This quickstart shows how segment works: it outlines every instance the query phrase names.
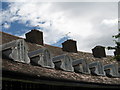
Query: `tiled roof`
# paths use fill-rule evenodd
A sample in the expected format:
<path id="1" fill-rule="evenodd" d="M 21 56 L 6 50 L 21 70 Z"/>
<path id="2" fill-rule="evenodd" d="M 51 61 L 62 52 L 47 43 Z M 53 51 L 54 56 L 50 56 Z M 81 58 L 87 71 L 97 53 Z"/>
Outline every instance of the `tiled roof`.
<path id="1" fill-rule="evenodd" d="M 103 76 L 96 76 L 83 74 L 72 72 L 66 72 L 61 70 L 51 69 L 41 67 L 37 66 L 34 66 L 30 64 L 25 64 L 17 62 L 12 61 L 7 59 L 2 59 L 2 69 L 5 70 L 13 71 L 23 73 L 34 75 L 36 75 L 38 77 L 44 76 L 49 77 L 57 78 L 62 79 L 66 79 L 78 81 L 91 82 L 99 83 L 110 84 L 120 84 L 120 78 L 114 78 Z M 116 61 L 111 58 L 113 58 L 112 56 L 108 56 L 104 58 L 94 58 L 92 54 L 91 53 L 81 52 L 80 51 L 77 53 L 70 53 L 62 51 L 62 49 L 58 47 L 56 47 L 49 45 L 46 44 L 43 46 L 36 44 L 32 44 L 34 43 L 27 42 L 29 50 L 30 51 L 32 51 L 45 47 L 52 53 L 52 56 L 55 56 L 63 54 L 67 54 L 71 56 L 73 60 L 83 58 L 87 60 L 89 63 L 95 61 L 99 61 L 103 63 L 104 64 L 109 64 L 113 63 L 117 64 L 117 61 Z M 15 36 L 5 33 L 4 32 L 0 32 L 1 33 L 2 33 L 2 37 L 1 35 L 0 38 L 2 38 L 2 44 L 9 42 L 13 40 L 21 39 L 19 37 Z"/>
<path id="2" fill-rule="evenodd" d="M 25 64 L 11 61 L 9 60 L 3 59 L 2 66 L 2 68 L 6 70 L 18 72 L 28 74 L 34 75 L 38 77 L 42 77 L 42 76 L 61 79 L 73 80 L 77 81 L 92 82 L 98 83 L 111 84 L 120 84 L 120 78 L 112 78 L 100 76 L 96 76 L 81 74 L 73 72 L 66 72 L 61 70 L 49 69 L 37 66 L 33 66 L 29 64 Z"/>

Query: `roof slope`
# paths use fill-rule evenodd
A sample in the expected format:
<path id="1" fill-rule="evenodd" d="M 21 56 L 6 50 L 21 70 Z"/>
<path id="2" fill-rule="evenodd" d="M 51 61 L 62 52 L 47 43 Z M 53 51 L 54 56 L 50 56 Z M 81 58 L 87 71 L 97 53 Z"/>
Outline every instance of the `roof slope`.
<path id="1" fill-rule="evenodd" d="M 5 70 L 18 72 L 23 73 L 34 75 L 38 77 L 44 76 L 47 77 L 63 79 L 70 80 L 78 81 L 91 82 L 107 84 L 120 84 L 120 78 L 111 78 L 103 76 L 96 76 L 81 74 L 73 72 L 67 72 L 59 70 L 43 68 L 44 67 L 34 66 L 30 64 L 25 64 L 16 62 L 6 59 L 2 59 L 2 69 Z M 43 46 L 36 44 L 32 44 L 34 43 L 27 42 L 29 49 L 29 51 L 31 51 L 39 49 L 43 47 L 45 47 L 49 49 L 52 54 L 52 56 L 55 56 L 67 53 L 69 55 L 74 59 L 78 59 L 83 58 L 87 60 L 89 62 L 96 61 L 100 61 L 104 63 L 105 64 L 116 63 L 117 65 L 117 62 L 113 60 L 111 56 L 108 56 L 105 58 L 98 59 L 100 58 L 94 58 L 91 53 L 80 52 L 80 51 L 77 53 L 69 53 L 62 51 L 62 49 L 61 48 L 48 45 Z M 15 36 L 2 32 L 0 32 L 1 33 L 3 34 L 1 36 L 0 34 L 0 38 L 2 38 L 2 42 L 3 44 L 9 42 L 13 40 L 20 39 L 20 37 Z"/>
<path id="2" fill-rule="evenodd" d="M 91 82 L 99 83 L 110 84 L 120 84 L 120 78 L 112 78 L 100 76 L 96 76 L 81 74 L 73 72 L 67 72 L 59 70 L 51 69 L 49 69 L 37 66 L 33 66 L 29 64 L 25 64 L 11 61 L 9 60 L 3 59 L 2 65 L 3 71 L 4 69 L 6 70 L 18 72 L 27 74 L 34 75 L 38 77 L 42 77 L 43 76 L 53 78 L 72 80 L 78 81 Z"/>

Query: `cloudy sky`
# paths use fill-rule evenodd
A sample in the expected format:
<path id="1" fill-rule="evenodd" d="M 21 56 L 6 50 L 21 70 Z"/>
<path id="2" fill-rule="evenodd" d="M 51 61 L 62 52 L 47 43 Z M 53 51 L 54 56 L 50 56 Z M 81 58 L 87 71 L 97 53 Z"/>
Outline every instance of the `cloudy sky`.
<path id="1" fill-rule="evenodd" d="M 2 11 L 0 11 L 0 20 L 1 18 L 0 24 L 2 27 L 2 31 L 15 35 L 22 37 L 26 37 L 25 36 L 24 34 L 32 29 L 36 29 L 40 30 L 44 32 L 44 41 L 47 45 L 48 44 L 61 47 L 61 43 L 66 40 L 69 39 L 73 39 L 77 41 L 77 46 L 79 51 L 90 52 L 91 52 L 92 47 L 93 48 L 97 45 L 101 45 L 106 47 L 109 46 L 115 46 L 112 36 L 118 33 L 118 22 L 117 24 L 118 16 L 118 3 L 116 2 L 9 2 L 9 0 L 5 1 L 7 2 L 2 2 Z M 113 51 L 110 51 L 106 50 L 107 54 L 113 54 Z"/>

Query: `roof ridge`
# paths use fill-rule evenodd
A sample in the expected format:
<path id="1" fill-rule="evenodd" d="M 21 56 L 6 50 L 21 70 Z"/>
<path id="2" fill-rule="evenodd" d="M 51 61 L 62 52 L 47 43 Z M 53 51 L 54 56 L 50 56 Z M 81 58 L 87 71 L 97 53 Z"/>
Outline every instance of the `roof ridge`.
<path id="1" fill-rule="evenodd" d="M 52 46 L 54 45 L 45 44 L 45 45 L 54 47 L 55 48 L 60 48 L 62 47 Z"/>
<path id="2" fill-rule="evenodd" d="M 22 39 L 26 39 L 18 36 L 12 35 L 12 34 L 1 31 L 0 32 L 1 33 L 5 33 L 3 34 L 9 35 L 15 37 Z"/>
<path id="3" fill-rule="evenodd" d="M 1 33 L 14 37 L 22 39 L 26 39 L 18 36 L 12 35 L 12 34 L 1 31 L 0 32 Z M 60 48 L 62 47 L 53 46 L 48 44 L 44 44 L 44 45 L 51 46 L 55 48 Z M 39 45 L 39 44 L 38 43 L 38 45 Z"/>

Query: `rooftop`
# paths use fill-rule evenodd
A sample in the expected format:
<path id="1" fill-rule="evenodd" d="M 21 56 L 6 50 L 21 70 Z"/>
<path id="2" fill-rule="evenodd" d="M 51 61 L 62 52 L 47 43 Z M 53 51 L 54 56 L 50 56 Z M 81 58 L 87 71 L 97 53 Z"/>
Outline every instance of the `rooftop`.
<path id="1" fill-rule="evenodd" d="M 60 70 L 44 68 L 39 66 L 35 66 L 30 64 L 27 64 L 16 62 L 13 61 L 5 58 L 0 59 L 2 60 L 2 70 L 5 71 L 9 71 L 23 74 L 32 75 L 39 78 L 41 77 L 45 77 L 57 79 L 72 80 L 70 81 L 85 82 L 101 84 L 118 85 L 120 85 L 120 78 L 115 78 L 104 76 L 97 76 L 78 73 L 72 72 L 68 72 Z M 77 53 L 72 53 L 64 52 L 62 49 L 62 48 L 49 45 L 46 44 L 43 46 L 36 44 L 28 42 L 26 42 L 28 46 L 29 50 L 29 52 L 32 51 L 45 47 L 51 52 L 52 56 L 52 57 L 64 54 L 66 54 L 72 57 L 73 61 L 74 60 L 82 58 L 87 60 L 88 62 L 89 63 L 95 61 L 99 61 L 103 63 L 104 65 L 107 64 L 114 64 L 112 63 L 118 64 L 117 61 L 113 60 L 113 57 L 112 56 L 108 56 L 103 58 L 94 58 L 92 54 L 90 53 L 78 51 Z M 0 45 L 1 44 L 2 44 L 15 40 L 20 39 L 20 37 L 8 34 L 9 33 L 0 32 L 0 39 L 2 38 L 2 40 L 0 40 Z"/>

